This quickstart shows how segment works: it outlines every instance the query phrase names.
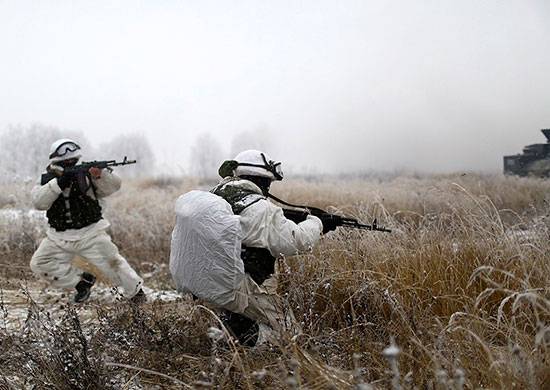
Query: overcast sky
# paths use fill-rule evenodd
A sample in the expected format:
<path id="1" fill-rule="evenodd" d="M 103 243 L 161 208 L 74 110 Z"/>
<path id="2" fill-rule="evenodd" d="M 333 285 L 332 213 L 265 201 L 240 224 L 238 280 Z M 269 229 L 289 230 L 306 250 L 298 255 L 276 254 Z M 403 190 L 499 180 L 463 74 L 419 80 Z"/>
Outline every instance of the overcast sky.
<path id="1" fill-rule="evenodd" d="M 257 1 L 61 1 L 0 1 L 0 130 L 11 124 L 41 123 L 84 132 L 92 142 L 99 143 L 119 133 L 140 131 L 149 138 L 161 163 L 187 165 L 190 147 L 199 133 L 211 132 L 227 151 L 235 134 L 267 129 L 271 143 L 267 151 L 292 167 L 322 170 L 416 169 L 426 171 L 501 170 L 502 155 L 519 152 L 525 144 L 544 141 L 538 129 L 550 126 L 550 1 L 509 0 L 357 1 Z"/>

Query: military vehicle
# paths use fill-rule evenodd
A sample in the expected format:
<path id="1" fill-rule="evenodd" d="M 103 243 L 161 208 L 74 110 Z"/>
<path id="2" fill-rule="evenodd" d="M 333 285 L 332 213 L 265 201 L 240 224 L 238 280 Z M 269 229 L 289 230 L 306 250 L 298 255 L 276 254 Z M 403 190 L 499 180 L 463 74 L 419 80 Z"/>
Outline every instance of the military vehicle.
<path id="1" fill-rule="evenodd" d="M 511 175 L 543 177 L 550 178 L 550 129 L 542 129 L 541 131 L 547 139 L 547 144 L 534 144 L 524 147 L 523 153 L 512 156 L 504 156 L 504 173 Z"/>

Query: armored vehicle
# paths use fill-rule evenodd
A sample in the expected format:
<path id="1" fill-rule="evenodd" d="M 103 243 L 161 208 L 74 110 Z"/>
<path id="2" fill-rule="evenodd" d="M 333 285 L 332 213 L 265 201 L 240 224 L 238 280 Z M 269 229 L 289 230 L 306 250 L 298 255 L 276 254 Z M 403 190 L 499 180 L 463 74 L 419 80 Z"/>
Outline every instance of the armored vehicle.
<path id="1" fill-rule="evenodd" d="M 547 144 L 534 144 L 524 147 L 522 154 L 504 157 L 504 173 L 506 174 L 523 176 L 550 177 L 550 129 L 542 129 L 541 131 L 547 139 Z"/>

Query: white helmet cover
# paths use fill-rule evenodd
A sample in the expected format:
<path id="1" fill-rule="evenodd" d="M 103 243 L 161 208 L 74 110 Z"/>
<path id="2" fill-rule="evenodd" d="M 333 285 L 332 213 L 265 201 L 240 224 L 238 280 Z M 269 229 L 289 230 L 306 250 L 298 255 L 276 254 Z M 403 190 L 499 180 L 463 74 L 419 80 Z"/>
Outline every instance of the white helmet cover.
<path id="1" fill-rule="evenodd" d="M 49 158 L 51 162 L 55 162 L 62 161 L 70 159 L 81 159 L 80 146 L 74 141 L 70 139 L 64 139 L 60 139 L 56 141 L 51 145 Z"/>
<path id="2" fill-rule="evenodd" d="M 245 175 L 264 177 L 274 180 L 282 180 L 283 176 L 283 173 L 281 169 L 281 163 L 271 160 L 268 155 L 257 150 L 247 150 L 238 154 L 233 160 L 236 166 L 233 170 L 233 175 L 236 176 L 247 176 Z"/>

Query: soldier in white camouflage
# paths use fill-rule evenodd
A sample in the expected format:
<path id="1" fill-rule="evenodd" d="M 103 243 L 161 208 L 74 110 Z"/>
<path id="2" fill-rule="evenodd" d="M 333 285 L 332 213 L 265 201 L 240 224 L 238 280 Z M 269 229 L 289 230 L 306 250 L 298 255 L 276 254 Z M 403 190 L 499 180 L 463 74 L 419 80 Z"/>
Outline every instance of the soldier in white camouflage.
<path id="1" fill-rule="evenodd" d="M 36 209 L 46 211 L 49 227 L 47 234 L 31 259 L 30 266 L 36 276 L 59 288 L 73 288 L 77 290 L 73 300 L 77 303 L 83 302 L 89 298 L 92 287 L 97 279 L 94 275 L 79 268 L 73 262 L 74 256 L 80 256 L 97 269 L 116 286 L 122 287 L 124 296 L 138 303 L 144 302 L 146 298 L 142 289 L 143 280 L 119 253 L 118 249 L 107 233 L 110 224 L 102 215 L 101 200 L 119 190 L 121 186 L 121 179 L 109 169 L 90 168 L 79 177 L 75 174 L 68 173 L 67 168 L 74 167 L 81 157 L 80 147 L 75 141 L 68 139 L 61 139 L 52 144 L 50 152 L 50 163 L 46 171 L 52 175 L 43 175 L 49 178 L 37 184 L 32 190 L 32 201 Z"/>
<path id="2" fill-rule="evenodd" d="M 271 183 L 276 180 L 282 180 L 281 164 L 270 160 L 266 154 L 256 150 L 247 150 L 237 155 L 234 160 L 226 161 L 220 169 L 220 175 L 224 178 L 211 192 L 225 199 L 230 205 L 234 214 L 239 216 L 242 233 L 242 246 L 241 257 L 244 263 L 245 279 L 236 292 L 234 300 L 224 306 L 225 311 L 222 318 L 226 325 L 244 345 L 255 345 L 258 338 L 259 323 L 266 324 L 277 332 L 292 326 L 297 327 L 289 309 L 284 307 L 282 298 L 277 294 L 276 259 L 281 256 L 291 256 L 310 249 L 317 243 L 320 238 L 323 227 L 321 220 L 314 216 L 308 216 L 304 222 L 296 223 L 284 217 L 282 208 L 267 200 L 267 196 Z"/>

